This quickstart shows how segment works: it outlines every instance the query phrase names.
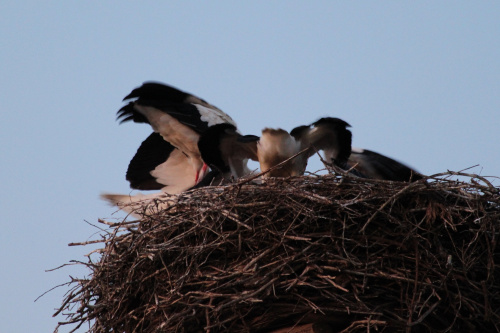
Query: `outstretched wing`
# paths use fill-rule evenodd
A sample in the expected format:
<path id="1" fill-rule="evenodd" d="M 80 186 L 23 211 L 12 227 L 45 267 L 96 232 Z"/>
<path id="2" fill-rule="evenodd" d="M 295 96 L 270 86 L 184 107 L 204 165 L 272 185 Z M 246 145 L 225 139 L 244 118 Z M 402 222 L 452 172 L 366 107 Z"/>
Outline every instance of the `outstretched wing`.
<path id="1" fill-rule="evenodd" d="M 158 182 L 156 178 L 151 175 L 151 172 L 159 165 L 165 162 L 176 148 L 166 141 L 157 133 L 153 132 L 147 139 L 142 142 L 135 155 L 130 162 L 126 174 L 126 178 L 130 183 L 130 187 L 134 189 L 145 190 L 157 190 L 169 185 Z"/>
<path id="2" fill-rule="evenodd" d="M 149 123 L 152 125 L 152 119 L 145 114 L 144 110 L 151 108 L 158 110 L 171 116 L 177 120 L 182 124 L 189 127 L 198 133 L 202 133 L 211 126 L 220 123 L 229 123 L 235 125 L 232 118 L 216 107 L 208 103 L 202 99 L 173 87 L 161 83 L 151 82 L 146 82 L 141 86 L 136 88 L 128 95 L 123 100 L 133 100 L 118 111 L 118 118 L 122 122 L 131 121 Z"/>
<path id="3" fill-rule="evenodd" d="M 190 184 L 193 178 L 196 184 L 205 174 L 208 169 L 201 157 L 198 147 L 199 136 L 215 124 L 225 123 L 234 124 L 233 120 L 226 114 L 214 106 L 193 95 L 164 84 L 153 82 L 147 82 L 135 89 L 128 95 L 123 100 L 132 100 L 118 111 L 118 118 L 122 122 L 131 121 L 150 124 L 153 129 L 159 135 L 154 135 L 144 143 L 145 147 L 140 148 L 129 168 L 131 184 L 134 188 L 151 189 L 157 189 L 161 183 L 171 186 L 176 177 L 187 177 L 184 184 Z M 164 140 L 165 144 L 159 143 L 159 136 Z M 157 151 L 159 156 L 152 157 Z M 181 151 L 176 152 L 173 147 Z M 186 172 L 191 171 L 191 176 Z"/>
<path id="4" fill-rule="evenodd" d="M 157 133 L 152 133 L 141 145 L 130 163 L 126 174 L 126 178 L 130 183 L 131 188 L 143 190 L 156 190 L 163 189 L 164 192 L 172 193 L 178 193 L 188 189 L 195 185 L 196 181 L 194 175 L 195 171 L 187 156 L 167 142 Z"/>

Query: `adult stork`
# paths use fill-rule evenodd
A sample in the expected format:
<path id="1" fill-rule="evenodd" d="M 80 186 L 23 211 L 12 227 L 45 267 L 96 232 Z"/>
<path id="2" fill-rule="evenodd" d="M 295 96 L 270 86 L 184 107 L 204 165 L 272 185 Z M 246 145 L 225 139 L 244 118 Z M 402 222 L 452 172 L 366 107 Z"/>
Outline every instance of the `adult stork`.
<path id="1" fill-rule="evenodd" d="M 156 82 L 146 82 L 141 86 L 136 88 L 123 99 L 128 103 L 117 112 L 120 123 L 131 121 L 150 124 L 154 132 L 141 145 L 128 167 L 126 177 L 132 189 L 150 190 L 161 189 L 162 192 L 173 194 L 182 192 L 200 183 L 210 171 L 203 159 L 198 144 L 201 135 L 214 125 L 227 124 L 236 128 L 236 125 L 232 118 L 219 109 L 200 98 L 171 86 Z M 105 194 L 101 196 L 112 203 L 122 206 L 128 203 L 146 199 L 156 198 L 159 194 L 155 193 L 150 195 L 138 195 L 134 196 L 115 194 Z M 210 150 L 209 145 L 205 149 Z"/>
<path id="2" fill-rule="evenodd" d="M 323 150 L 325 161 L 333 164 L 345 170 L 352 170 L 353 174 L 363 177 L 376 179 L 411 182 L 422 178 L 422 175 L 412 168 L 391 158 L 376 152 L 370 150 L 358 148 L 350 148 L 351 144 L 351 132 L 346 128 L 351 126 L 344 121 L 337 118 L 326 117 L 320 119 L 309 126 L 300 126 L 292 131 L 298 140 L 307 144 L 318 151 Z"/>

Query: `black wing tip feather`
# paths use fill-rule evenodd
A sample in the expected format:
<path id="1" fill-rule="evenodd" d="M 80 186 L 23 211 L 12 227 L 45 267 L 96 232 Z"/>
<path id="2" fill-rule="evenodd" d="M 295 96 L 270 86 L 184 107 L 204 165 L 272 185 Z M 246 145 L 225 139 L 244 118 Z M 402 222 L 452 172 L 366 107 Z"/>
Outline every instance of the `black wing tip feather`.
<path id="1" fill-rule="evenodd" d="M 374 151 L 366 149 L 363 149 L 363 153 L 358 153 L 364 155 L 369 159 L 372 166 L 376 169 L 380 176 L 382 178 L 386 180 L 406 182 L 414 182 L 424 178 L 424 175 L 420 173 L 411 167 L 403 163 L 392 158 Z"/>
<path id="2" fill-rule="evenodd" d="M 145 116 L 135 110 L 134 103 L 135 102 L 130 102 L 117 111 L 117 120 L 121 124 L 125 122 L 132 121 L 139 123 L 149 123 L 149 122 Z"/>
<path id="3" fill-rule="evenodd" d="M 174 87 L 160 82 L 152 81 L 146 81 L 140 86 L 132 90 L 123 100 L 124 101 L 136 98 L 140 101 L 141 100 L 169 100 L 175 102 L 182 102 L 191 95 Z"/>
<path id="4" fill-rule="evenodd" d="M 339 118 L 331 117 L 322 117 L 310 125 L 313 126 L 317 126 L 322 125 L 339 127 L 343 127 L 348 128 L 346 127 L 351 127 L 351 125 L 345 121 Z"/>
<path id="5" fill-rule="evenodd" d="M 424 177 L 423 175 L 414 170 L 411 170 L 411 173 L 409 178 L 409 182 L 414 182 L 423 179 Z"/>
<path id="6" fill-rule="evenodd" d="M 158 134 L 153 132 L 151 135 L 142 142 L 136 153 L 130 162 L 126 174 L 126 180 L 129 181 L 131 188 L 141 190 L 155 190 L 163 188 L 165 185 L 158 183 L 155 178 L 151 175 L 151 171 L 155 169 L 159 165 L 166 161 L 175 148 Z"/>
<path id="7" fill-rule="evenodd" d="M 140 97 L 143 91 L 151 90 L 150 88 L 154 87 L 155 86 L 166 85 L 160 82 L 150 81 L 144 81 L 142 85 L 135 88 L 126 96 L 123 98 L 123 102 L 129 99 Z"/>
<path id="8" fill-rule="evenodd" d="M 140 86 L 132 90 L 128 95 L 124 97 L 123 101 L 134 99 L 120 109 L 117 113 L 117 120 L 120 120 L 120 124 L 124 122 L 131 121 L 142 123 L 148 123 L 147 118 L 135 110 L 134 106 L 137 101 L 140 104 L 145 101 L 153 101 L 166 100 L 181 101 L 185 99 L 188 94 L 178 89 L 160 82 L 152 81 L 146 81 Z"/>

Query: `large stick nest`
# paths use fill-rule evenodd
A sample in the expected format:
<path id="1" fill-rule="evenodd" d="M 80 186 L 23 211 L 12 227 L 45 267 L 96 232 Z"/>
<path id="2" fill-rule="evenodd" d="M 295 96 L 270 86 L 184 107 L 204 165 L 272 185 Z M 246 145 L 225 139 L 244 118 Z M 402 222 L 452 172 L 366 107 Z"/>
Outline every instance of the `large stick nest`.
<path id="1" fill-rule="evenodd" d="M 270 181 L 261 185 L 243 183 L 222 187 L 207 187 L 168 198 L 176 203 L 165 209 L 162 201 L 144 210 L 144 217 L 138 221 L 115 223 L 100 221 L 110 227 L 102 236 L 104 245 L 97 260 L 84 263 L 91 271 L 89 278 L 72 280 L 72 286 L 58 312 L 67 315 L 66 324 L 92 323 L 89 332 L 266 332 L 303 323 L 325 323 L 338 332 L 365 332 L 371 329 L 387 332 L 500 331 L 500 252 L 497 244 L 500 226 L 500 190 L 481 177 L 461 174 L 470 177 L 468 181 L 450 180 L 442 176 L 409 184 L 334 175 L 308 176 Z"/>

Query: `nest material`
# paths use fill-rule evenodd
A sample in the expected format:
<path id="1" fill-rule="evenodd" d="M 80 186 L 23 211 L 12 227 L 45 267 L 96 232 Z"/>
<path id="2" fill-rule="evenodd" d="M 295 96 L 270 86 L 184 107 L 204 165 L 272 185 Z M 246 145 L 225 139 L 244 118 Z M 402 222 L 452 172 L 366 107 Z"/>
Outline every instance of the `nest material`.
<path id="1" fill-rule="evenodd" d="M 151 205 L 141 221 L 114 223 L 100 221 L 110 226 L 110 231 L 102 235 L 105 245 L 97 262 L 83 263 L 92 271 L 89 278 L 72 280 L 73 286 L 59 310 L 67 315 L 66 324 L 92 323 L 90 332 L 268 332 L 276 329 L 309 323 L 327 325 L 337 332 L 381 332 L 500 331 L 500 252 L 497 244 L 500 226 L 500 191 L 485 179 L 474 175 L 466 182 L 434 178 L 410 184 L 354 178 L 350 176 L 313 175 L 270 181 L 261 185 L 240 184 L 199 189 L 180 195 L 172 207 L 154 210 Z"/>

